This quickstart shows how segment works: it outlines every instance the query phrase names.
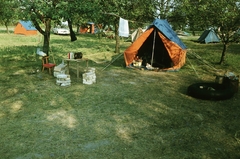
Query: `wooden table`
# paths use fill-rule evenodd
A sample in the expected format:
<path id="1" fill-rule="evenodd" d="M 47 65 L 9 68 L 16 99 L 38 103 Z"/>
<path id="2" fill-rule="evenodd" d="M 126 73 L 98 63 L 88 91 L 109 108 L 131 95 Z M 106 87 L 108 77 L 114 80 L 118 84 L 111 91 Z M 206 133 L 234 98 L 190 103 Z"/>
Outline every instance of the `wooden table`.
<path id="1" fill-rule="evenodd" d="M 69 63 L 72 62 L 76 62 L 77 64 L 77 79 L 79 79 L 79 63 L 85 61 L 86 62 L 86 66 L 88 69 L 88 59 L 87 58 L 84 58 L 80 59 L 62 59 L 67 62 L 67 66 L 68 70 L 67 69 L 68 72 L 67 73 L 69 74 Z"/>

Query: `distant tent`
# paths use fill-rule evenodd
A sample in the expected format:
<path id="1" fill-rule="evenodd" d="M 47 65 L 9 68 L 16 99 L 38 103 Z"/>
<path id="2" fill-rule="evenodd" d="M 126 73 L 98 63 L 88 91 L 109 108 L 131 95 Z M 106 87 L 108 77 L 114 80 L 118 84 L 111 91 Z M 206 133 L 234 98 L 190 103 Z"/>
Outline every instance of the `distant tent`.
<path id="1" fill-rule="evenodd" d="M 14 34 L 18 34 L 29 35 L 37 35 L 37 30 L 31 22 L 32 21 L 19 21 L 14 30 Z"/>
<path id="2" fill-rule="evenodd" d="M 205 44 L 210 43 L 216 43 L 220 42 L 220 40 L 216 33 L 215 33 L 213 29 L 208 29 L 210 30 L 205 30 L 202 34 L 197 41 L 201 43 L 207 43 Z"/>
<path id="3" fill-rule="evenodd" d="M 139 28 L 137 29 L 131 34 L 131 38 L 132 42 L 133 42 L 142 35 L 145 30 L 141 29 L 143 28 Z"/>
<path id="4" fill-rule="evenodd" d="M 152 65 L 151 66 L 166 70 L 178 70 L 185 64 L 186 52 L 186 47 L 183 42 L 179 39 L 177 35 L 172 29 L 167 21 L 165 20 L 156 19 L 141 36 L 126 49 L 124 53 L 124 57 L 126 65 L 127 66 L 132 65 L 133 61 L 137 56 L 143 60 L 143 65 L 148 63 Z"/>
<path id="5" fill-rule="evenodd" d="M 79 33 L 91 33 L 91 34 L 95 33 L 94 27 L 94 23 L 93 22 L 90 22 L 86 23 L 80 26 Z"/>

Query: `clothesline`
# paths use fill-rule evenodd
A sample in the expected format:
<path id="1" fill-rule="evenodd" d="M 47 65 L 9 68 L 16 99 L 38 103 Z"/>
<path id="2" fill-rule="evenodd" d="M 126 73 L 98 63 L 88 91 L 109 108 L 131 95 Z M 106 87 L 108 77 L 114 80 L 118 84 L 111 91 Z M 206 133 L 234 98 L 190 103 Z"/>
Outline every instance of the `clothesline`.
<path id="1" fill-rule="evenodd" d="M 114 13 L 107 13 L 105 12 L 104 14 L 112 15 L 120 18 L 122 17 Z M 127 20 L 131 22 L 135 22 L 137 21 Z M 122 18 L 126 20 L 128 19 Z"/>
<path id="2" fill-rule="evenodd" d="M 128 20 L 127 20 L 118 15 L 114 13 L 108 13 L 104 12 L 103 14 L 111 15 L 119 18 L 119 29 L 118 27 L 119 36 L 125 37 L 129 37 L 130 33 L 129 35 L 129 27 L 128 22 L 138 23 L 136 22 L 138 21 Z M 137 22 L 143 24 L 148 24 L 146 23 L 145 23 Z"/>
<path id="3" fill-rule="evenodd" d="M 130 20 L 123 18 L 124 19 L 130 21 L 128 22 L 137 23 L 148 24 L 150 23 L 142 22 L 141 22 Z M 103 13 L 104 14 L 106 14 L 114 16 L 121 18 L 122 17 L 114 13 L 105 13 L 107 12 Z"/>

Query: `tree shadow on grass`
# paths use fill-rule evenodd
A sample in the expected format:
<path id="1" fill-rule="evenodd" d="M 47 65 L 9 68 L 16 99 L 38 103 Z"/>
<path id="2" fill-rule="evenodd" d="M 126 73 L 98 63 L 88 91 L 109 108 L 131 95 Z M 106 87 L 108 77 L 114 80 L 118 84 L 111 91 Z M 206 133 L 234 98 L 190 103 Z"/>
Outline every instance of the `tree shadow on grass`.
<path id="1" fill-rule="evenodd" d="M 80 82 L 74 81 L 70 87 L 61 87 L 55 84 L 56 79 L 46 72 L 42 73 L 30 74 L 21 70 L 39 65 L 39 61 L 28 62 L 27 56 L 34 58 L 32 50 L 35 46 L 10 48 L 10 52 L 0 51 L 6 59 L 1 59 L 1 80 L 4 84 L 0 86 L 2 92 L 0 108 L 1 141 L 2 145 L 0 152 L 4 158 L 99 158 L 187 158 L 236 158 L 240 155 L 238 145 L 234 138 L 235 132 L 239 130 L 238 99 L 218 102 L 197 100 L 186 95 L 185 91 L 190 82 L 195 82 L 196 78 L 184 72 L 163 72 L 141 71 L 130 71 L 122 68 L 120 64 L 124 62 L 123 56 L 114 61 L 108 69 L 97 73 L 97 83 L 92 85 L 84 85 Z M 102 66 L 93 62 L 90 64 L 100 70 Z M 62 58 L 62 54 L 56 54 L 55 58 Z M 112 59 L 117 58 L 116 54 Z"/>

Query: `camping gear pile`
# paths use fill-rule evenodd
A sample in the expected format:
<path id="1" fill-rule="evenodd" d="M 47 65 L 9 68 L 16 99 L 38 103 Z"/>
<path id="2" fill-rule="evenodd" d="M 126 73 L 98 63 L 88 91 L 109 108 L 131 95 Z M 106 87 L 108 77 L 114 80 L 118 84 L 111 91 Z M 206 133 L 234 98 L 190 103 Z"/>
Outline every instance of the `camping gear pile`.
<path id="1" fill-rule="evenodd" d="M 63 63 L 65 62 L 63 60 L 62 63 L 59 65 L 55 67 L 54 76 L 58 78 L 57 79 L 56 84 L 62 86 L 70 86 L 71 84 L 70 75 L 65 74 L 66 69 L 67 65 Z M 82 75 L 83 80 L 83 84 L 85 84 L 89 85 L 95 83 L 96 83 L 96 79 L 95 68 L 91 68 L 87 67 L 87 68 Z M 72 53 L 74 52 L 70 52 L 67 54 L 68 58 L 69 59 L 73 59 L 77 60 L 78 59 L 82 59 L 83 55 L 82 52 Z"/>
<path id="2" fill-rule="evenodd" d="M 56 84 L 60 86 L 70 86 L 71 84 L 70 75 L 65 74 L 66 70 L 66 66 L 67 66 L 62 60 L 62 63 L 54 67 L 54 77 L 58 78 L 56 80 Z"/>
<path id="3" fill-rule="evenodd" d="M 70 86 L 71 84 L 70 75 L 64 74 L 58 74 L 57 77 L 56 84 L 60 86 Z"/>
<path id="4" fill-rule="evenodd" d="M 142 62 L 143 60 L 137 56 L 136 56 L 133 61 L 133 66 L 137 67 L 141 67 L 142 66 Z"/>
<path id="5" fill-rule="evenodd" d="M 63 59 L 62 63 L 54 67 L 54 69 L 53 76 L 56 77 L 56 84 L 60 86 L 70 86 L 71 84 L 71 82 L 70 75 L 69 75 L 65 73 L 66 71 L 67 64 L 64 64 L 64 60 Z M 87 68 L 87 70 L 85 70 L 85 74 L 84 72 L 82 76 L 83 78 L 83 84 L 87 84 L 89 85 L 95 83 L 96 83 L 96 79 L 95 68 Z M 72 53 L 74 52 L 69 52 L 67 55 L 68 59 L 82 59 L 83 55 L 82 52 Z M 40 51 L 40 48 L 37 48 L 37 55 L 41 56 L 43 57 L 47 55 L 44 52 Z"/>
<path id="6" fill-rule="evenodd" d="M 66 70 L 66 65 L 67 67 L 66 63 L 65 65 L 63 61 L 62 63 L 54 67 L 54 74 L 53 72 L 54 77 L 58 77 L 56 76 L 60 74 L 65 74 Z"/>

